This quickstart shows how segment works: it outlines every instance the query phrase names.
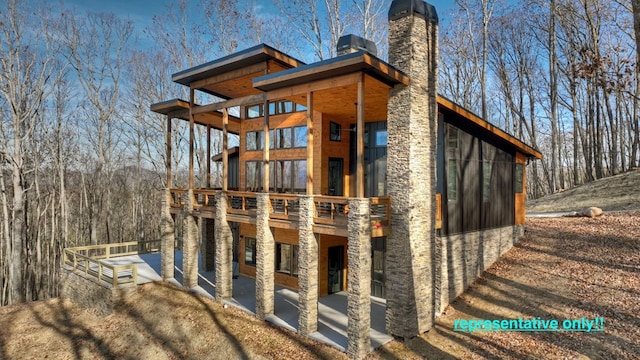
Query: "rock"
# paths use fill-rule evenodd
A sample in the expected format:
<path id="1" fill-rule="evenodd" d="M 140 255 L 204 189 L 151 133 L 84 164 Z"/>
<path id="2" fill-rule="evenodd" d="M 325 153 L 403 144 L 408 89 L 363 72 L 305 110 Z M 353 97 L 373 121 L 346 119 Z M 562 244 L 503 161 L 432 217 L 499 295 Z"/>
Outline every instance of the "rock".
<path id="1" fill-rule="evenodd" d="M 565 217 L 578 217 L 582 216 L 582 214 L 574 211 L 569 213 L 568 213 L 563 216 Z"/>
<path id="2" fill-rule="evenodd" d="M 582 216 L 593 218 L 597 217 L 602 215 L 603 213 L 602 209 L 601 209 L 597 207 L 590 207 L 582 211 Z"/>

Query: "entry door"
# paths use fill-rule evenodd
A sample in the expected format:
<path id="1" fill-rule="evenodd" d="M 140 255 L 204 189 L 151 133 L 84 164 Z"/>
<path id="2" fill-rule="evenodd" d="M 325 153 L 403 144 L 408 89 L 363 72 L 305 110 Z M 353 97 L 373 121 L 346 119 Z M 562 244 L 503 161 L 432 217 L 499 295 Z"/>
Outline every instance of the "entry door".
<path id="1" fill-rule="evenodd" d="M 328 169 L 328 196 L 344 196 L 344 159 L 340 158 L 329 158 Z"/>
<path id="2" fill-rule="evenodd" d="M 343 290 L 343 278 L 344 256 L 344 246 L 337 246 L 333 247 L 328 247 L 328 292 L 329 294 L 338 292 Z"/>

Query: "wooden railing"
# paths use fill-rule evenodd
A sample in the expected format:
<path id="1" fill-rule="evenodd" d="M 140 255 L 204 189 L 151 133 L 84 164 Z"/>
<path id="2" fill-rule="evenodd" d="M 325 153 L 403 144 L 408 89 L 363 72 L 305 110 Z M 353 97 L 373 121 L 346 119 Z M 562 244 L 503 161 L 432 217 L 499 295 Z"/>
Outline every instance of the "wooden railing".
<path id="1" fill-rule="evenodd" d="M 111 265 L 101 260 L 117 257 L 160 251 L 160 240 L 150 240 L 152 241 L 131 242 L 111 244 L 84 246 L 64 249 L 63 256 L 64 264 L 72 267 L 74 271 L 82 271 L 85 275 L 95 277 L 99 280 L 108 282 L 114 287 L 130 283 L 137 284 L 137 267 L 135 264 L 117 265 Z"/>
<path id="2" fill-rule="evenodd" d="M 372 227 L 388 226 L 390 225 L 391 209 L 391 197 L 375 197 L 370 199 L 370 216 L 372 224 Z"/>
<path id="3" fill-rule="evenodd" d="M 187 191 L 184 189 L 171 188 L 170 191 L 171 198 L 171 202 L 170 206 L 173 207 L 181 207 L 183 206 L 182 199 L 183 194 Z"/>
<path id="4" fill-rule="evenodd" d="M 227 199 L 227 213 L 231 214 L 244 215 L 255 215 L 257 208 L 257 198 L 256 200 L 257 193 L 251 192 L 229 191 L 226 193 Z"/>
<path id="5" fill-rule="evenodd" d="M 346 226 L 348 219 L 348 198 L 344 197 L 326 196 L 314 196 L 314 202 L 315 206 L 314 223 L 339 226 Z"/>
<path id="6" fill-rule="evenodd" d="M 216 190 L 208 189 L 193 189 L 194 197 L 194 207 L 213 207 L 215 203 L 215 196 L 217 192 Z"/>
<path id="7" fill-rule="evenodd" d="M 274 219 L 293 220 L 297 218 L 299 214 L 299 195 L 293 194 L 269 194 L 271 208 L 270 211 L 270 217 Z"/>

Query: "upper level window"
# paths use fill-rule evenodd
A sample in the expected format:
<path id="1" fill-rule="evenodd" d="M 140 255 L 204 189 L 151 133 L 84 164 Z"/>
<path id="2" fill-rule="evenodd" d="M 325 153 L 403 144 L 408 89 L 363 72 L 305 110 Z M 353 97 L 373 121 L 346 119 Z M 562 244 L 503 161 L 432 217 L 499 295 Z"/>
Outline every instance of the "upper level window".
<path id="1" fill-rule="evenodd" d="M 251 151 L 262 150 L 263 148 L 263 135 L 262 137 L 263 132 L 261 131 L 250 131 L 246 133 L 246 145 L 245 147 L 247 151 Z"/>
<path id="2" fill-rule="evenodd" d="M 307 127 L 305 126 L 298 126 L 293 128 L 294 133 L 293 134 L 293 147 L 306 147 L 307 145 Z"/>
<path id="3" fill-rule="evenodd" d="M 263 104 L 256 104 L 258 105 L 248 106 L 246 109 L 246 117 L 249 118 L 256 118 L 264 116 L 263 108 Z"/>
<path id="4" fill-rule="evenodd" d="M 270 115 L 283 114 L 297 112 L 306 110 L 305 106 L 288 101 L 274 101 L 269 103 L 268 108 L 268 114 Z M 246 109 L 246 118 L 249 119 L 256 118 L 264 116 L 264 104 L 255 104 L 257 105 L 247 106 Z"/>
<path id="5" fill-rule="evenodd" d="M 333 122 L 330 122 L 330 141 L 341 141 L 341 125 L 337 123 Z"/>

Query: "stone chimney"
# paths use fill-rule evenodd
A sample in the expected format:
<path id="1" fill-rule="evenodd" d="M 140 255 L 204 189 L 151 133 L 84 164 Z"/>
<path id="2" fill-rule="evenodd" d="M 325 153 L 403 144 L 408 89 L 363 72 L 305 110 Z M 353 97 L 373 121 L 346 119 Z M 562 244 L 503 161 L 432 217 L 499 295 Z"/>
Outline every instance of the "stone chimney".
<path id="1" fill-rule="evenodd" d="M 389 63 L 410 77 L 409 86 L 398 85 L 389 92 L 387 124 L 388 130 L 387 190 L 392 199 L 391 225 L 393 230 L 387 240 L 386 267 L 388 271 L 386 282 L 387 290 L 387 303 L 386 322 L 387 332 L 395 336 L 409 338 L 431 329 L 435 319 L 436 277 L 435 213 L 437 121 L 437 57 L 438 18 L 435 7 L 420 0 L 393 0 L 389 13 Z"/>
<path id="2" fill-rule="evenodd" d="M 360 51 L 364 51 L 369 53 L 374 56 L 377 56 L 377 48 L 374 42 L 370 40 L 351 34 L 345 35 L 339 38 L 336 50 L 337 50 L 337 55 L 339 56 Z"/>

